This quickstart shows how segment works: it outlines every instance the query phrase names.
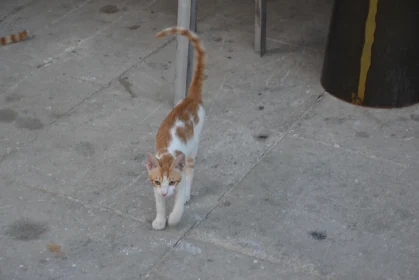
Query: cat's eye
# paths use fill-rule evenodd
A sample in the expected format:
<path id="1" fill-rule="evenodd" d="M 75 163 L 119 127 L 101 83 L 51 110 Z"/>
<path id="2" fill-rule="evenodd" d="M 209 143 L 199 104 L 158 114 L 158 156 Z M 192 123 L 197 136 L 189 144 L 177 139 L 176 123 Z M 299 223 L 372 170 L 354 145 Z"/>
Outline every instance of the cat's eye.
<path id="1" fill-rule="evenodd" d="M 174 181 L 170 181 L 169 184 L 170 185 L 172 186 L 176 184 L 176 182 Z"/>
<path id="2" fill-rule="evenodd" d="M 155 186 L 156 185 L 160 185 L 160 182 L 156 180 L 157 181 L 154 181 Z"/>

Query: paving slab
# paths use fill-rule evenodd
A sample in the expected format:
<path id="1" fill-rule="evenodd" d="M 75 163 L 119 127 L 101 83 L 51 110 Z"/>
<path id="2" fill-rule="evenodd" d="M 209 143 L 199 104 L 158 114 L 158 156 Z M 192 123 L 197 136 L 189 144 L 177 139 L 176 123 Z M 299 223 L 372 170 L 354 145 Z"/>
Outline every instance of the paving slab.
<path id="1" fill-rule="evenodd" d="M 300 0 L 296 1 L 267 1 L 267 22 L 266 26 L 267 42 L 267 50 L 266 54 L 275 53 L 276 49 L 269 44 L 279 42 L 291 45 L 303 47 L 309 49 L 314 49 L 323 51 L 326 41 L 329 22 L 332 9 L 332 2 L 328 0 Z M 216 13 L 211 17 L 215 21 L 224 21 L 226 29 L 236 28 L 252 37 L 252 40 L 245 44 L 253 48 L 255 23 L 254 24 L 255 3 L 251 0 L 234 0 L 221 2 Z M 202 28 L 200 24 L 197 28 Z M 200 3 L 198 3 L 198 11 Z"/>
<path id="2" fill-rule="evenodd" d="M 16 101 L 17 97 L 11 97 L 6 93 L 10 88 L 22 80 L 24 77 L 29 75 L 33 70 L 33 68 L 27 65 L 14 61 L 3 58 L 0 58 L 1 63 L 0 64 L 0 86 L 2 103 L 8 103 L 14 101 Z"/>
<path id="3" fill-rule="evenodd" d="M 310 267 L 324 279 L 414 279 L 419 273 L 417 265 L 419 258 L 417 245 L 419 237 L 417 233 L 419 229 L 418 218 L 417 171 L 397 165 L 312 141 L 290 137 L 286 137 L 256 166 L 248 176 L 221 200 L 218 207 L 213 210 L 206 220 L 190 233 L 191 237 L 252 256 L 288 265 L 295 268 Z"/>
<path id="4" fill-rule="evenodd" d="M 275 44 L 283 52 L 280 57 L 268 56 L 261 58 L 242 42 L 247 42 L 253 38 L 237 29 L 223 29 L 224 21 L 214 22 L 212 18 L 200 24 L 199 35 L 207 50 L 207 64 L 205 72 L 206 76 L 203 93 L 205 104 L 209 117 L 216 117 L 225 122 L 239 123 L 249 128 L 254 136 L 265 129 L 272 137 L 284 132 L 312 105 L 318 97 L 323 92 L 319 85 L 314 83 L 319 77 L 318 71 L 321 67 L 321 53 L 279 43 Z M 123 75 L 123 79 L 129 82 L 129 89 L 134 96 L 144 96 L 169 105 L 173 103 L 174 59 L 176 44 L 171 43 L 159 51 L 159 55 L 150 57 L 142 64 L 129 70 Z M 278 111 L 285 116 L 277 118 Z M 250 71 L 255 75 L 249 75 Z"/>
<path id="5" fill-rule="evenodd" d="M 31 186 L 55 191 L 78 198 L 86 202 L 93 203 L 101 200 L 108 195 L 104 190 L 120 187 L 127 185 L 143 170 L 136 156 L 140 153 L 145 155 L 147 147 L 142 139 L 152 139 L 150 125 L 144 121 L 141 125 L 141 120 L 152 113 L 159 105 L 150 101 L 135 106 L 130 103 L 131 98 L 126 92 L 122 92 L 122 97 L 118 96 L 122 91 L 115 91 L 110 88 L 85 102 L 86 106 L 74 111 L 72 115 L 63 119 L 41 134 L 27 149 L 23 149 L 1 167 L 3 172 L 13 177 L 17 177 L 19 181 Z M 132 129 L 134 122 L 137 130 Z M 121 103 L 120 99 L 129 101 Z M 120 106 L 111 106 L 116 103 Z"/>
<path id="6" fill-rule="evenodd" d="M 324 100 L 304 117 L 298 124 L 292 133 L 297 136 L 322 142 L 328 145 L 341 147 L 350 150 L 364 154 L 370 157 L 376 157 L 385 159 L 403 166 L 417 166 L 419 154 L 419 106 L 416 105 L 401 109 L 393 109 L 389 110 L 364 108 L 355 106 L 339 100 L 326 93 Z"/>
<path id="7" fill-rule="evenodd" d="M 15 85 L 13 89 L 8 92 L 7 97 L 10 102 L 1 105 L 2 109 L 10 109 L 16 111 L 17 114 L 23 118 L 31 118 L 40 125 L 26 125 L 18 121 L 15 123 L 17 127 L 27 129 L 37 130 L 54 122 L 69 111 L 75 106 L 83 101 L 101 88 L 100 85 L 59 75 L 52 75 L 47 71 L 40 69 L 32 73 L 19 83 Z"/>
<path id="8" fill-rule="evenodd" d="M 155 214 L 154 200 L 143 163 L 146 153 L 153 150 L 155 134 L 161 121 L 172 107 L 174 87 L 176 42 L 174 35 L 159 40 L 153 36 L 161 29 L 176 24 L 177 1 L 125 0 L 117 3 L 107 0 L 79 1 L 18 0 L 5 2 L 0 13 L 1 33 L 13 31 L 29 26 L 36 36 L 24 42 L 2 47 L 0 73 L 1 101 L 0 120 L 0 279 L 255 279 L 415 279 L 418 275 L 417 181 L 417 107 L 387 111 L 365 109 L 339 102 L 323 93 L 319 80 L 331 9 L 331 1 L 268 1 L 268 51 L 262 59 L 254 50 L 254 0 L 206 1 L 198 4 L 198 33 L 207 48 L 207 65 L 204 86 L 204 99 L 208 114 L 199 152 L 191 202 L 186 205 L 185 213 L 179 226 L 158 232 L 152 231 L 150 223 Z M 65 256 L 56 256 L 45 247 L 53 241 L 61 245 Z"/>
<path id="9" fill-rule="evenodd" d="M 171 14 L 157 13 L 149 9 L 144 9 L 144 1 L 125 1 L 116 5 L 111 5 L 112 1 L 93 2 L 80 11 L 81 14 L 74 13 L 54 26 L 53 36 L 64 42 L 70 40 L 69 44 L 75 46 L 73 50 L 62 55 L 59 61 L 47 69 L 52 73 L 62 74 L 106 85 L 113 79 L 154 52 L 160 46 L 165 44 L 170 38 L 156 39 L 155 34 L 161 30 L 176 23 L 176 15 Z M 115 6 L 115 13 L 105 15 L 101 8 Z M 96 16 L 92 18 L 92 14 Z"/>
<path id="10" fill-rule="evenodd" d="M 42 64 L 44 60 L 59 53 L 67 47 L 64 42 L 55 41 L 51 36 L 47 36 L 48 32 L 46 29 L 79 8 L 84 6 L 89 1 L 85 0 L 77 0 L 65 1 L 67 0 L 51 1 L 33 0 L 31 1 L 6 1 L 6 6 L 11 2 L 15 2 L 12 12 L 3 18 L 0 33 L 6 35 L 22 31 L 28 29 L 31 34 L 31 38 L 17 44 L 12 44 L 2 47 L 2 51 L 0 57 L 5 58 L 28 65 L 35 66 Z M 17 2 L 21 2 L 20 6 Z"/>
<path id="11" fill-rule="evenodd" d="M 2 120 L 0 123 L 0 132 L 2 141 L 0 143 L 0 157 L 16 151 L 37 138 L 40 133 L 42 133 L 47 126 L 53 123 L 79 103 L 97 91 L 100 87 L 99 85 L 60 76 L 52 76 L 44 71 L 39 70 L 34 72 L 20 83 L 16 85 L 15 89 L 8 92 L 3 98 L 5 102 L 0 105 L 0 109 Z"/>
<path id="12" fill-rule="evenodd" d="M 0 12 L 0 20 L 3 21 L 7 19 L 8 17 L 12 16 L 17 13 L 24 7 L 28 5 L 30 3 L 34 1 L 35 0 L 16 0 L 14 1 L 4 1 L 2 8 Z"/>
<path id="13" fill-rule="evenodd" d="M 5 160 L 1 167 L 2 173 L 12 178 L 16 177 L 18 181 L 36 188 L 54 191 L 79 199 L 85 203 L 111 207 L 138 218 L 142 221 L 150 221 L 154 215 L 154 201 L 151 187 L 146 180 L 144 162 L 146 153 L 153 150 L 155 134 L 160 123 L 171 107 L 163 105 L 150 99 L 138 98 L 133 99 L 118 82 L 110 88 L 88 100 L 74 111 L 70 116 L 62 118 L 49 129 L 41 134 L 28 148 L 24 149 Z M 197 164 L 203 166 L 197 172 L 194 194 L 199 198 L 195 203 L 197 209 L 190 211 L 190 221 L 181 227 L 184 231 L 200 219 L 215 205 L 218 198 L 233 183 L 239 179 L 257 161 L 251 154 L 261 154 L 267 147 L 267 142 L 256 140 L 250 133 L 244 134 L 247 129 L 242 126 L 238 131 L 233 123 L 226 124 L 228 138 L 221 136 L 213 137 L 209 135 L 205 138 L 206 144 L 215 150 L 204 149 Z M 214 149 L 218 146 L 231 151 L 222 163 L 216 160 L 222 155 L 222 151 Z M 250 154 L 230 153 L 241 147 L 245 148 Z M 216 121 L 209 120 L 208 129 L 216 129 Z M 218 180 L 213 179 L 217 173 Z M 228 164 L 233 167 L 227 169 Z"/>
<path id="14" fill-rule="evenodd" d="M 107 30 L 120 21 L 124 22 L 125 17 L 129 19 L 134 20 L 132 15 L 137 14 L 137 23 L 142 17 L 142 21 L 147 21 L 147 17 L 143 17 L 147 11 L 142 11 L 149 1 L 131 1 L 133 0 L 120 1 L 117 5 L 112 1 L 107 0 L 91 1 L 83 1 L 75 0 L 73 4 L 66 1 L 54 1 L 60 7 L 56 9 L 51 8 L 51 13 L 55 13 L 58 15 L 51 18 L 47 17 L 42 22 L 35 17 L 31 17 L 38 23 L 31 26 L 31 31 L 35 36 L 23 42 L 6 46 L 0 56 L 15 61 L 27 64 L 36 67 L 42 67 L 54 63 L 62 57 L 70 55 L 66 60 L 76 58 L 70 54 L 75 48 L 79 47 L 97 35 Z M 28 8 L 28 12 L 35 13 L 34 11 L 44 9 L 45 1 L 34 1 L 35 7 Z M 117 45 L 116 40 L 111 37 L 109 33 L 105 33 L 108 39 L 107 45 L 112 44 L 110 47 L 116 49 L 112 45 Z M 170 21 L 174 17 L 161 17 Z M 152 30 L 147 30 L 149 34 L 153 34 Z M 118 37 L 117 31 L 112 37 Z M 107 47 L 101 46 L 102 50 Z M 140 50 L 142 45 L 138 44 Z M 96 42 L 96 47 L 100 43 Z M 37 13 L 41 16 L 43 13 Z M 93 53 L 96 51 L 91 49 Z M 129 38 L 133 36 L 126 36 Z"/>
<path id="15" fill-rule="evenodd" d="M 2 218 L 0 222 L 0 245 L 2 249 L 0 256 L 0 279 L 31 279 L 35 280 L 56 279 L 125 279 L 137 279 L 165 254 L 168 249 L 172 246 L 176 239 L 166 232 L 153 232 L 144 228 L 143 224 L 127 219 L 123 219 L 119 216 L 108 212 L 85 208 L 80 203 L 47 193 L 37 191 L 10 180 L 6 180 L 2 178 L 0 188 L 2 195 L 0 199 L 0 212 Z"/>
<path id="16" fill-rule="evenodd" d="M 50 2 L 37 0 L 20 0 L 18 1 L 5 1 L 5 9 L 10 11 L 5 15 L 4 15 L 1 22 L 0 33 L 6 35 L 13 33 L 22 31 L 26 29 L 30 30 L 31 32 L 43 29 L 44 28 L 87 3 L 87 0 L 59 0 Z M 48 6 L 46 9 L 46 3 Z M 3 11 L 3 4 L 2 9 Z"/>
<path id="17" fill-rule="evenodd" d="M 30 142 L 35 139 L 37 134 L 35 131 L 26 129 L 18 129 L 15 122 L 19 116 L 17 112 L 11 108 L 10 109 L 11 104 L 21 101 L 23 96 L 17 93 L 11 93 L 7 90 L 12 86 L 16 85 L 24 76 L 29 74 L 33 69 L 29 66 L 6 60 L 0 59 L 0 92 L 1 90 L 0 98 L 1 102 L 0 111 L 0 161 L 9 154 L 14 152 L 26 143 Z"/>
<path id="18" fill-rule="evenodd" d="M 11 176 L 17 176 L 17 172 L 25 174 L 18 177 L 21 182 L 37 188 L 58 192 L 80 200 L 89 205 L 98 205 L 111 208 L 143 221 L 151 221 L 154 215 L 154 202 L 151 189 L 144 173 L 143 161 L 147 152 L 153 149 L 154 137 L 160 123 L 170 109 L 173 91 L 175 43 L 173 42 L 158 50 L 158 55 L 152 55 L 130 69 L 72 111 L 69 116 L 63 116 L 29 148 L 22 151 L 3 165 L 3 170 Z M 249 35 L 234 30 L 230 31 L 203 27 L 202 38 L 208 50 L 208 63 L 204 97 L 208 112 L 206 127 L 202 136 L 201 153 L 198 158 L 194 197 L 185 216 L 184 223 L 174 231 L 184 232 L 204 217 L 206 213 L 216 205 L 219 197 L 252 168 L 260 156 L 280 138 L 289 128 L 315 101 L 321 92 L 318 86 L 307 85 L 318 75 L 308 65 L 320 65 L 318 52 L 304 50 L 280 44 L 284 52 L 282 59 L 272 61 L 268 58 L 260 59 L 252 50 L 241 45 L 242 41 L 252 39 Z M 39 70 L 49 74 L 62 73 L 56 67 L 68 68 L 60 60 Z M 244 78 L 252 66 L 262 73 L 249 79 Z M 230 40 L 224 48 L 218 36 L 225 36 Z M 221 122 L 226 133 L 217 133 Z M 77 75 L 72 74 L 63 76 L 67 79 L 72 79 Z M 127 23 L 121 24 L 125 28 L 132 23 L 128 17 Z M 245 57 L 244 67 L 240 67 L 241 57 Z M 288 72 L 283 71 L 284 64 L 288 66 Z M 81 78 L 74 81 L 89 83 Z M 302 85 L 294 83 L 297 77 Z M 271 74 L 276 71 L 277 78 Z M 226 79 L 226 74 L 232 78 Z"/>
<path id="19" fill-rule="evenodd" d="M 160 122 L 171 108 L 174 77 L 175 41 L 160 49 L 156 49 L 173 38 L 154 39 L 155 31 L 174 24 L 176 8 L 156 9 L 160 1 L 152 2 L 146 8 L 129 1 L 117 6 L 118 11 L 110 14 L 99 13 L 102 7 L 115 4 L 105 1 L 93 1 L 74 11 L 38 33 L 32 42 L 31 51 L 42 50 L 35 56 L 25 56 L 32 73 L 11 86 L 10 96 L 17 96 L 20 89 L 33 86 L 41 94 L 36 98 L 15 102 L 12 109 L 16 111 L 33 104 L 30 108 L 45 123 L 54 125 L 39 129 L 29 143 L 4 159 L 0 170 L 3 178 L 17 185 L 30 187 L 45 196 L 55 195 L 66 201 L 79 204 L 78 208 L 115 215 L 115 223 L 138 223 L 145 237 L 151 229 L 150 223 L 155 214 L 152 190 L 146 178 L 142 161 L 153 146 L 154 136 Z M 209 113 L 198 160 L 192 201 L 186 207 L 184 218 L 178 227 L 167 229 L 158 240 L 162 244 L 144 266 L 135 267 L 125 258 L 110 260 L 108 256 L 115 252 L 98 241 L 90 245 L 94 253 L 87 253 L 69 241 L 67 247 L 75 246 L 86 259 L 93 254 L 101 255 L 100 262 L 105 264 L 105 268 L 87 263 L 91 267 L 74 264 L 85 274 L 83 279 L 94 279 L 108 273 L 110 279 L 135 279 L 144 271 L 149 272 L 151 263 L 156 264 L 162 256 L 180 238 L 195 224 L 201 221 L 210 210 L 217 205 L 219 198 L 257 163 L 259 159 L 316 100 L 321 91 L 318 86 L 309 84 L 319 75 L 313 70 L 320 67 L 321 53 L 290 45 L 273 43 L 282 52 L 280 58 L 272 57 L 260 58 L 252 49 L 252 36 L 236 28 L 229 30 L 223 27 L 225 21 L 214 22 L 209 18 L 200 26 L 200 32 L 208 51 L 208 65 L 205 86 L 205 98 Z M 66 86 L 57 90 L 57 99 L 51 106 L 57 114 L 52 114 L 36 104 L 48 99 L 51 87 L 38 89 L 32 84 L 31 77 Z M 274 271 L 289 279 L 306 277 L 305 272 L 291 270 L 260 260 L 267 272 L 260 267 L 254 274 L 268 279 Z M 238 266 L 254 262 L 253 258 L 229 251 Z M 65 269 L 59 276 L 70 279 L 70 268 L 55 262 L 49 269 Z M 17 49 L 8 59 L 22 59 L 22 55 L 30 51 Z M 66 211 L 84 222 L 84 214 L 70 210 Z M 16 263 L 17 250 L 10 253 L 9 263 Z M 224 249 L 208 248 L 210 254 L 222 254 Z M 73 83 L 87 86 L 88 90 L 73 88 Z M 46 211 L 29 204 L 34 213 Z M 100 222 L 92 225 L 92 231 L 100 230 Z M 44 43 L 38 38 L 50 38 L 48 46 Z M 205 18 L 207 10 L 200 10 L 200 17 Z M 75 224 L 73 228 L 83 228 L 83 224 Z M 31 267 L 27 271 L 32 274 L 37 270 Z M 146 251 L 141 243 L 136 249 Z M 249 77 L 249 71 L 260 74 Z M 223 126 L 223 133 L 219 133 L 220 122 Z M 120 250 L 125 253 L 135 251 L 130 249 Z M 155 18 L 163 19 L 156 25 Z M 120 270 L 126 273 L 117 277 Z M 81 95 L 71 95 L 72 90 Z M 6 275 L 16 275 L 8 270 Z M 39 278 L 45 278 L 44 274 L 39 274 Z M 23 274 L 23 280 L 30 274 Z M 37 263 L 31 259 L 27 263 Z"/>
<path id="20" fill-rule="evenodd" d="M 152 56 L 129 70 L 114 83 L 110 89 L 102 92 L 81 106 L 67 119 L 61 122 L 78 123 L 76 127 L 90 126 L 94 122 L 96 129 L 104 126 L 104 133 L 110 129 L 122 131 L 112 134 L 119 137 L 107 139 L 109 149 L 115 152 L 108 157 L 109 167 L 103 162 L 90 170 L 82 169 L 76 181 L 77 186 L 69 185 L 62 188 L 63 192 L 81 199 L 88 199 L 88 203 L 98 203 L 138 218 L 143 221 L 151 221 L 154 215 L 154 202 L 149 184 L 144 176 L 144 168 L 141 164 L 147 152 L 153 149 L 154 134 L 163 118 L 170 109 L 172 91 L 170 87 L 173 83 L 173 69 L 171 61 L 176 50 L 172 42 L 160 50 L 158 56 Z M 215 108 L 213 114 L 211 110 L 219 91 L 218 87 L 213 90 L 206 90 L 205 94 L 210 112 L 202 138 L 201 153 L 198 158 L 197 169 L 193 198 L 182 224 L 175 231 L 185 232 L 192 225 L 201 219 L 216 203 L 218 198 L 234 183 L 246 174 L 264 152 L 314 101 L 318 93 L 311 92 L 307 87 L 284 91 L 282 95 L 277 95 L 266 89 L 259 91 L 272 97 L 272 102 L 280 103 L 279 99 L 286 100 L 281 114 L 283 116 L 280 131 L 274 126 L 278 123 L 269 117 L 260 117 L 260 124 L 265 119 L 270 120 L 265 126 L 271 129 L 267 139 L 257 134 L 262 132 L 259 125 L 251 122 L 251 118 L 241 118 L 234 115 L 241 114 L 243 108 L 234 100 L 236 95 L 220 98 L 222 106 Z M 130 166 L 138 168 L 129 172 L 141 178 L 129 177 L 126 181 L 120 178 L 128 177 L 120 171 L 104 171 L 119 162 L 128 162 Z M 248 98 L 252 100 L 261 99 L 259 92 L 250 92 L 242 91 L 242 101 Z M 207 84 L 212 85 L 220 75 L 210 76 L 208 72 Z M 214 133 L 222 122 L 226 133 L 222 134 Z M 260 106 L 251 108 L 255 114 L 260 114 Z M 250 63 L 257 62 L 259 58 L 255 55 Z M 300 94 L 300 99 L 296 101 L 291 97 Z M 110 179 L 100 174 L 113 174 Z M 132 165 L 134 156 L 140 160 Z M 233 87 L 238 86 L 235 81 L 230 81 Z M 128 158 L 122 158 L 120 154 L 126 154 Z M 273 105 L 269 110 L 272 118 Z M 230 106 L 235 101 L 238 106 Z M 44 172 L 46 177 L 51 172 Z M 140 143 L 142 148 L 136 148 Z M 262 87 L 256 83 L 255 87 Z M 247 153 L 240 153 L 244 149 Z M 143 122 L 144 116 L 148 119 Z"/>
<path id="21" fill-rule="evenodd" d="M 236 252 L 217 247 L 211 244 L 185 239 L 178 244 L 171 255 L 166 258 L 155 268 L 155 272 L 145 276 L 144 279 L 157 279 L 161 280 L 168 279 L 183 279 L 187 280 L 206 279 L 231 279 L 235 280 L 248 279 L 267 279 L 290 280 L 308 280 L 321 279 L 307 269 L 307 272 L 292 270 L 279 263 L 273 263 L 262 260 Z"/>

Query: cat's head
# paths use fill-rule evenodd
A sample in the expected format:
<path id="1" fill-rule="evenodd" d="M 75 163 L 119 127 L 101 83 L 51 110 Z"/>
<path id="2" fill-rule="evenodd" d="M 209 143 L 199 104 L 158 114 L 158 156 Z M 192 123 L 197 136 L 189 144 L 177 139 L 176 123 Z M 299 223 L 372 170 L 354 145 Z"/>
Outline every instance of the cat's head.
<path id="1" fill-rule="evenodd" d="M 175 191 L 176 186 L 181 182 L 182 178 L 183 171 L 185 167 L 185 156 L 183 153 L 179 153 L 176 157 L 168 153 L 163 154 L 160 158 L 156 158 L 155 156 L 150 153 L 147 154 L 146 164 L 150 181 L 157 192 L 159 194 L 165 197 L 169 197 L 173 195 Z"/>

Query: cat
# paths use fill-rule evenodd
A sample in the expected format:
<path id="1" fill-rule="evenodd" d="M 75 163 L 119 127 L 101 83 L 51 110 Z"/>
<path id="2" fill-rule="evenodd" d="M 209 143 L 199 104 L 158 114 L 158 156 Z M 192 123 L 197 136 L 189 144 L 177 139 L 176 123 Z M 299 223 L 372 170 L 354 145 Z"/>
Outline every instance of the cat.
<path id="1" fill-rule="evenodd" d="M 0 44 L 1 46 L 22 41 L 29 37 L 29 32 L 28 30 L 24 30 L 24 31 L 17 33 L 12 34 L 2 37 L 0 37 Z"/>
<path id="2" fill-rule="evenodd" d="M 202 88 L 204 76 L 205 58 L 205 49 L 197 35 L 193 31 L 178 27 L 171 27 L 158 32 L 155 37 L 159 38 L 171 34 L 179 34 L 188 38 L 194 47 L 195 53 L 196 64 L 190 86 L 186 97 L 178 102 L 176 105 L 162 122 L 156 135 L 155 144 L 156 154 L 147 153 L 146 160 L 146 165 L 150 182 L 153 186 L 156 206 L 156 216 L 152 223 L 152 228 L 156 230 L 161 230 L 165 228 L 166 224 L 166 199 L 175 195 L 174 205 L 172 211 L 169 216 L 167 222 L 169 226 L 176 226 L 180 221 L 184 211 L 184 204 L 190 200 L 191 190 L 194 174 L 194 164 L 198 151 L 200 140 L 200 135 L 203 127 L 205 116 L 205 110 L 202 99 Z"/>

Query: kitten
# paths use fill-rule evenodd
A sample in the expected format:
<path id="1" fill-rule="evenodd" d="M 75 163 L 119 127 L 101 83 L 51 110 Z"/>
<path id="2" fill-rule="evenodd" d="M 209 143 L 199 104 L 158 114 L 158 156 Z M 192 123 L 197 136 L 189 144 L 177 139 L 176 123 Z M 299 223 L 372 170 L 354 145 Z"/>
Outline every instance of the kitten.
<path id="1" fill-rule="evenodd" d="M 200 139 L 200 135 L 203 127 L 205 116 L 205 111 L 202 100 L 202 86 L 203 82 L 205 61 L 204 62 L 205 50 L 196 34 L 186 29 L 178 27 L 171 27 L 160 32 L 155 36 L 159 38 L 171 34 L 179 34 L 188 38 L 194 46 L 196 61 L 196 65 L 190 86 L 188 92 L 187 97 L 178 102 L 177 104 L 162 122 L 156 136 L 156 140 L 155 144 L 156 152 L 155 156 L 148 152 L 146 162 L 149 178 L 153 186 L 156 205 L 156 217 L 152 223 L 153 229 L 158 230 L 164 229 L 166 225 L 166 199 L 170 197 L 175 196 L 174 206 L 168 218 L 168 222 L 169 226 L 177 225 L 181 219 L 184 209 L 184 204 L 190 200 L 191 188 L 194 175 L 194 164 L 198 150 Z"/>
<path id="2" fill-rule="evenodd" d="M 23 40 L 29 37 L 29 32 L 28 30 L 24 30 L 24 31 L 18 33 L 12 34 L 2 37 L 0 37 L 0 44 L 1 46 L 9 44 L 18 42 Z"/>

